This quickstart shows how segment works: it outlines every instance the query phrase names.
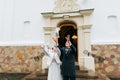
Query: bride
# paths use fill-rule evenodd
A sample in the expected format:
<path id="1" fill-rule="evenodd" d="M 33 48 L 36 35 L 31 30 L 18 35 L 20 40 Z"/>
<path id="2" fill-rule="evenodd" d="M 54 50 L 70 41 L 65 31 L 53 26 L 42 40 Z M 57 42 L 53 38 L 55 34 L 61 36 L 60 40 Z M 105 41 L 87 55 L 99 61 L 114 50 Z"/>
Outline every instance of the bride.
<path id="1" fill-rule="evenodd" d="M 48 75 L 47 80 L 62 80 L 62 78 L 60 68 L 61 62 L 59 56 L 60 58 L 61 53 L 58 47 L 56 46 L 58 45 L 54 45 L 54 47 L 50 48 L 47 46 L 42 46 L 43 50 L 44 48 L 44 52 L 47 56 L 48 54 L 48 56 L 50 60 L 48 60 L 48 64 L 49 66 L 48 71 Z"/>

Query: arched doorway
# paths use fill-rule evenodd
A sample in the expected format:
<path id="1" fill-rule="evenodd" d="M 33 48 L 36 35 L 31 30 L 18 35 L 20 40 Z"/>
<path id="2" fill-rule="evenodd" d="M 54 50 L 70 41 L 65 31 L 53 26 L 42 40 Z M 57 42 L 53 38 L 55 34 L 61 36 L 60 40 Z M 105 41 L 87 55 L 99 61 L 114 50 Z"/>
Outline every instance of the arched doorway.
<path id="1" fill-rule="evenodd" d="M 64 32 L 72 32 L 73 27 L 75 29 L 73 30 L 77 30 L 73 32 L 76 32 L 77 38 L 77 40 L 72 39 L 74 40 L 72 41 L 75 45 L 76 43 L 77 50 L 77 54 L 78 52 L 76 59 L 78 59 L 77 61 L 79 66 L 82 68 L 80 69 L 85 68 L 90 69 L 94 71 L 95 70 L 94 63 L 94 59 L 91 57 L 86 56 L 88 55 L 83 54 L 83 51 L 86 50 L 91 51 L 91 45 L 90 41 L 91 27 L 92 25 L 90 21 L 91 14 L 92 14 L 94 9 L 84 9 L 84 10 L 69 12 L 65 12 L 55 13 L 53 12 L 41 13 L 43 16 L 45 20 L 44 31 L 45 39 L 45 43 L 53 43 L 51 38 L 55 33 L 57 27 L 61 28 L 60 35 L 63 36 L 63 41 L 64 39 L 63 33 L 64 34 L 66 34 L 62 32 L 66 31 Z M 75 35 L 75 33 L 73 34 L 71 35 Z"/>
<path id="2" fill-rule="evenodd" d="M 77 46 L 77 28 L 75 23 L 71 21 L 67 21 L 69 20 L 61 22 L 58 26 L 60 29 L 59 33 L 60 39 L 59 37 L 58 41 L 61 46 L 65 46 L 66 39 L 64 38 L 69 34 L 70 35 L 70 39 L 72 43 L 76 48 L 77 49 L 78 49 Z M 76 56 L 75 57 L 77 63 L 78 61 L 78 50 L 76 50 L 77 52 L 76 51 Z"/>

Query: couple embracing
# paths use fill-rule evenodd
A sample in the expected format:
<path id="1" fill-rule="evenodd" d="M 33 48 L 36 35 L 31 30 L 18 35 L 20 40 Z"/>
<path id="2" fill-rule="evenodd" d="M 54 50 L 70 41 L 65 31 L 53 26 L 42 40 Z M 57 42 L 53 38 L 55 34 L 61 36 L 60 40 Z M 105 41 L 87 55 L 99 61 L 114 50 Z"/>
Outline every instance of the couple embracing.
<path id="1" fill-rule="evenodd" d="M 45 53 L 50 57 L 49 63 L 48 76 L 47 80 L 76 80 L 75 73 L 75 59 L 76 49 L 72 43 L 71 43 L 70 39 L 70 35 L 69 34 L 65 37 L 66 39 L 65 45 L 66 46 L 62 47 L 58 44 L 58 39 L 57 37 L 53 38 L 53 39 L 55 43 L 54 47 L 51 48 L 51 49 L 45 46 L 44 49 Z M 60 59 L 61 56 L 61 61 Z"/>

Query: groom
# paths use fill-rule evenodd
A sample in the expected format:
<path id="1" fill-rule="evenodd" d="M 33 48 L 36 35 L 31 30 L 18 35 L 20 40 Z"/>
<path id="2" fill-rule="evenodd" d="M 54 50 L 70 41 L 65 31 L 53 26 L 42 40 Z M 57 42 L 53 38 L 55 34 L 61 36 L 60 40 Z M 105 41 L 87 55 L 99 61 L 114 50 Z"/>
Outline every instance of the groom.
<path id="1" fill-rule="evenodd" d="M 63 80 L 76 80 L 75 73 L 75 59 L 76 49 L 72 43 L 71 43 L 70 39 L 70 35 L 69 34 L 65 37 L 66 39 L 65 46 L 64 47 L 60 47 L 60 45 L 58 45 L 59 48 L 61 52 L 61 56 L 62 54 L 61 59 L 62 63 L 61 68 L 61 73 L 63 77 Z"/>

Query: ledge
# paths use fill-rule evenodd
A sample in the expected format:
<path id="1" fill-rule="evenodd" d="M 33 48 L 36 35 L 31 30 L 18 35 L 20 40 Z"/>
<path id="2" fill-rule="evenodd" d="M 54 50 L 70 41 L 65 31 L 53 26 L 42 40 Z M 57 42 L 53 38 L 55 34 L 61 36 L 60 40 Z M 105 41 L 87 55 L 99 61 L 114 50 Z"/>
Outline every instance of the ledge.
<path id="1" fill-rule="evenodd" d="M 107 75 L 110 79 L 111 80 L 120 80 L 120 75 Z"/>

